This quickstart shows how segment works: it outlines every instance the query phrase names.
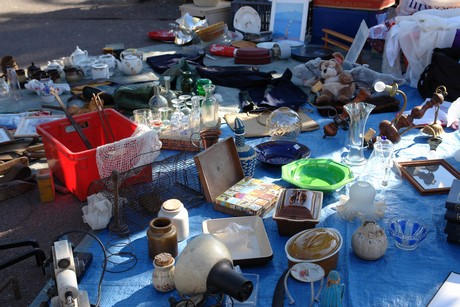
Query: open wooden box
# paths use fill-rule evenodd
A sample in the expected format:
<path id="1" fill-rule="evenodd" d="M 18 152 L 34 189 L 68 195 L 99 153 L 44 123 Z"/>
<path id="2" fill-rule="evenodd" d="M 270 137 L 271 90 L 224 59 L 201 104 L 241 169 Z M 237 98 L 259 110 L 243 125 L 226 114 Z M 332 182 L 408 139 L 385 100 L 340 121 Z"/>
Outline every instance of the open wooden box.
<path id="1" fill-rule="evenodd" d="M 235 216 L 254 215 L 262 216 L 273 208 L 277 199 L 281 187 L 277 185 L 252 178 L 245 178 L 239 159 L 235 143 L 233 137 L 228 137 L 196 155 L 194 158 L 200 181 L 202 185 L 205 197 L 208 202 L 214 203 L 214 209 L 221 212 Z M 228 191 L 235 194 L 233 198 L 223 200 L 221 196 Z M 248 191 L 243 191 L 247 186 L 251 186 L 252 190 Z M 247 195 L 253 200 L 249 203 Z M 240 185 L 243 181 L 243 190 Z M 257 194 L 256 199 L 253 197 Z"/>

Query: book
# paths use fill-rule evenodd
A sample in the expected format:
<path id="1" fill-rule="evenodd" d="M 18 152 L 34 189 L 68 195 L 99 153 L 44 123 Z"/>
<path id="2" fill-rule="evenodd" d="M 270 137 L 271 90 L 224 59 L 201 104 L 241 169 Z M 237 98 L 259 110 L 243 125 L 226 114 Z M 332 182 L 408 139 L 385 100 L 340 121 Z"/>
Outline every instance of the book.
<path id="1" fill-rule="evenodd" d="M 273 183 L 269 183 L 259 179 L 253 178 L 246 178 L 241 180 L 237 183 L 218 196 L 215 201 L 216 205 L 240 212 L 244 215 L 257 215 L 262 216 L 274 206 L 281 189 L 281 187 Z"/>
<path id="2" fill-rule="evenodd" d="M 444 233 L 449 234 L 456 234 L 460 235 L 460 222 L 457 222 L 447 221 L 446 225 L 444 229 Z"/>
<path id="3" fill-rule="evenodd" d="M 454 210 L 460 212 L 460 180 L 458 179 L 454 179 L 451 187 L 448 194 L 445 207 L 450 210 Z"/>
<path id="4" fill-rule="evenodd" d="M 450 273 L 441 285 L 437 292 L 435 294 L 430 301 L 427 306 L 430 307 L 449 307 L 458 306 L 458 302 L 460 301 L 460 274 L 454 272 L 450 272 Z"/>
<path id="5" fill-rule="evenodd" d="M 460 212 L 450 210 L 446 210 L 445 216 L 444 216 L 447 221 L 460 222 Z"/>

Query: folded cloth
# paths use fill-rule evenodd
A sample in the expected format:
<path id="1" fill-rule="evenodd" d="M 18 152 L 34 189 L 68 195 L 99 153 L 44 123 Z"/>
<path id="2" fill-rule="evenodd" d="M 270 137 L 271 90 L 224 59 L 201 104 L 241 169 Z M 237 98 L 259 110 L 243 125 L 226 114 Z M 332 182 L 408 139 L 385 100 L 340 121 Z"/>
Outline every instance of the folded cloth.
<path id="1" fill-rule="evenodd" d="M 146 60 L 147 64 L 156 72 L 162 74 L 171 68 L 177 65 L 181 58 L 185 58 L 185 61 L 189 64 L 197 66 L 204 66 L 203 59 L 204 61 L 204 54 L 191 55 L 178 53 L 173 54 L 167 54 L 156 56 L 148 57 Z"/>
<path id="2" fill-rule="evenodd" d="M 308 94 L 304 92 L 301 88 L 294 84 L 291 80 L 292 76 L 292 72 L 290 69 L 286 69 L 282 76 L 278 78 L 272 79 L 270 83 L 265 85 L 249 87 L 244 91 L 240 92 L 240 109 L 244 112 L 259 109 L 267 109 L 272 110 L 281 107 L 288 107 L 294 110 L 298 110 L 300 106 L 307 102 L 308 98 Z"/>
<path id="3" fill-rule="evenodd" d="M 261 72 L 257 67 L 253 66 L 208 66 L 206 67 L 197 67 L 196 70 L 201 78 L 207 78 L 211 80 L 213 84 L 234 88 L 242 89 L 257 86 L 266 86 L 272 82 L 272 74 L 269 72 Z"/>
<path id="4" fill-rule="evenodd" d="M 230 128 L 233 129 L 236 118 L 238 118 L 242 120 L 245 127 L 245 137 L 260 137 L 269 136 L 268 130 L 266 126 L 266 121 L 270 115 L 271 111 L 263 111 L 265 112 L 253 113 L 238 113 L 228 114 L 224 115 L 224 118 Z M 319 124 L 302 111 L 297 112 L 301 118 L 302 123 L 301 132 L 311 131 L 319 129 Z"/>

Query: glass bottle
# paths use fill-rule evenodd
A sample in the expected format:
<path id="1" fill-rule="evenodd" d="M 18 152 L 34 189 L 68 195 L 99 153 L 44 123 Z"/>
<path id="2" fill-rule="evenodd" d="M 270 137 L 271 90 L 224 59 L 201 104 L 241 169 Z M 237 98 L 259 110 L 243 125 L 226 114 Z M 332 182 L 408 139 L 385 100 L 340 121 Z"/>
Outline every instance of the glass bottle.
<path id="1" fill-rule="evenodd" d="M 218 123 L 218 102 L 216 98 L 215 98 L 213 94 L 216 85 L 210 84 L 202 86 L 205 91 L 205 97 L 202 102 L 201 108 L 202 116 L 202 123 L 205 128 L 210 128 L 215 127 Z"/>
<path id="2" fill-rule="evenodd" d="M 182 120 L 183 114 L 181 110 L 184 104 L 182 100 L 178 98 L 172 100 L 172 104 L 175 109 L 171 116 L 170 124 L 171 134 L 174 135 L 178 135 L 182 129 Z"/>
<path id="3" fill-rule="evenodd" d="M 212 83 L 210 79 L 205 78 L 201 78 L 196 81 L 195 92 L 196 94 L 201 96 L 205 96 L 205 92 L 203 88 L 203 86 L 207 84 L 211 84 Z"/>
<path id="4" fill-rule="evenodd" d="M 7 70 L 7 77 L 9 85 L 11 90 L 12 98 L 16 101 L 21 99 L 22 98 L 22 94 L 20 85 L 16 72 L 14 68 L 8 67 Z"/>
<path id="5" fill-rule="evenodd" d="M 187 95 L 191 95 L 193 91 L 194 83 L 192 76 L 192 73 L 189 71 L 183 71 L 182 75 L 181 88 L 182 94 Z"/>
<path id="6" fill-rule="evenodd" d="M 201 128 L 201 111 L 200 104 L 203 97 L 201 96 L 193 96 L 191 100 L 192 102 L 191 109 L 191 113 L 189 119 L 189 126 L 192 134 L 195 133 L 199 133 Z"/>
<path id="7" fill-rule="evenodd" d="M 169 107 L 170 106 L 172 106 L 172 99 L 178 98 L 177 97 L 177 95 L 171 90 L 170 83 L 171 77 L 169 76 L 164 76 L 164 83 L 165 87 L 164 92 L 162 95 L 167 99 Z"/>
<path id="8" fill-rule="evenodd" d="M 160 83 L 158 80 L 154 80 L 156 81 L 153 81 L 154 94 L 150 99 L 148 105 L 150 109 L 154 112 L 159 112 L 159 109 L 162 108 L 168 107 L 168 103 L 167 99 L 160 94 Z"/>
<path id="9" fill-rule="evenodd" d="M 9 96 L 11 93 L 10 87 L 6 81 L 5 81 L 4 77 L 1 77 L 0 80 L 0 98 Z"/>
<path id="10" fill-rule="evenodd" d="M 173 224 L 171 219 L 166 217 L 158 217 L 150 221 L 149 227 L 147 231 L 148 247 L 148 253 L 150 258 L 154 259 L 157 254 L 164 253 L 168 253 L 172 255 L 172 257 L 176 257 L 178 253 L 178 245 L 176 228 Z"/>

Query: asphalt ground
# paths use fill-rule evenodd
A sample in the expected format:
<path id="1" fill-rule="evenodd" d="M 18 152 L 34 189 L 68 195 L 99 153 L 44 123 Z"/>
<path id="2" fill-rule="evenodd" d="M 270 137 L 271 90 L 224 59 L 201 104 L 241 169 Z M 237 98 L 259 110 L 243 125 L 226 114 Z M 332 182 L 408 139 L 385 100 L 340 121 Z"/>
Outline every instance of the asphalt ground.
<path id="1" fill-rule="evenodd" d="M 180 16 L 179 7 L 183 2 L 179 0 L 90 0 L 86 1 L 72 0 L 2 0 L 0 6 L 0 58 L 9 55 L 14 57 L 20 68 L 27 68 L 32 62 L 42 67 L 47 65 L 48 61 L 70 55 L 78 45 L 83 50 L 87 50 L 90 55 L 99 55 L 106 44 L 123 43 L 125 48 L 150 46 L 156 44 L 146 36 L 149 31 L 166 28 Z M 19 196 L 0 202 L 0 244 L 28 240 L 36 240 L 46 256 L 50 255 L 52 245 L 56 236 L 68 231 L 76 229 L 90 230 L 88 226 L 82 222 L 82 207 L 87 203 L 78 201 L 73 195 L 56 193 L 56 202 L 40 203 L 38 189 L 35 188 Z M 0 306 L 28 306 L 34 299 L 49 279 L 36 264 L 34 256 L 0 271 Z M 31 246 L 5 250 L 0 250 L 0 263 L 31 250 Z M 7 282 L 11 280 L 17 281 L 20 290 L 21 298 L 15 299 L 12 284 Z M 68 237 L 75 245 L 81 239 L 81 235 Z M 46 165 L 46 161 L 38 161 L 35 165 Z"/>

